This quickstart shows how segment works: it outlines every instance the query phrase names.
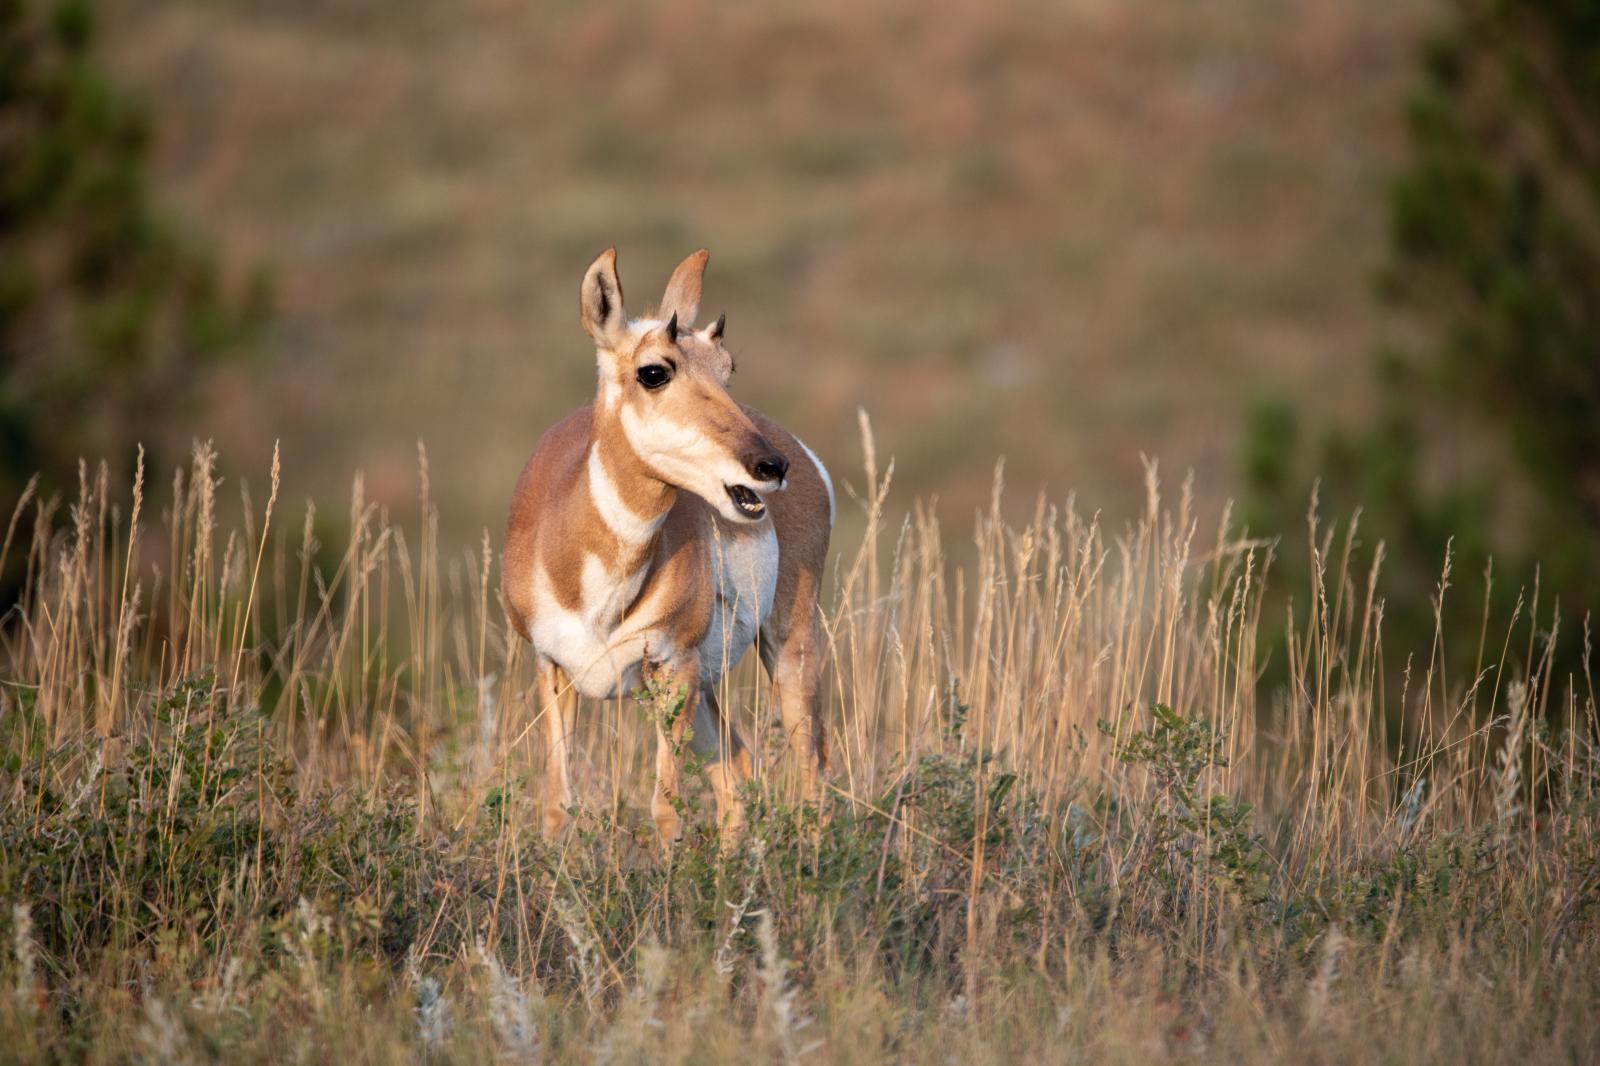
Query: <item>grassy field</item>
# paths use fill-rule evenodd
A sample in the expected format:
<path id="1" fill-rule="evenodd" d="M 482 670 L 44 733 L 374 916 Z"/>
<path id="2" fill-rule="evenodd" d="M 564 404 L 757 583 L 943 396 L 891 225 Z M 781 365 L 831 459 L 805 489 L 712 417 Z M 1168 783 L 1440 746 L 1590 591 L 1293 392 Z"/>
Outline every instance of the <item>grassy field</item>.
<path id="1" fill-rule="evenodd" d="M 1006 454 L 1017 484 L 1078 491 L 1118 516 L 1138 513 L 1141 453 L 1198 475 L 1197 506 L 1211 521 L 1235 487 L 1240 410 L 1259 392 L 1303 401 L 1315 422 L 1361 412 L 1381 324 L 1370 281 L 1384 254 L 1384 182 L 1403 160 L 1403 101 L 1434 0 L 1352 5 L 1344 0 L 1214 0 L 941 2 L 832 0 L 751 4 L 375 3 L 370 0 L 108 0 L 107 58 L 159 117 L 157 182 L 166 201 L 218 240 L 229 265 L 270 264 L 277 278 L 282 323 L 261 362 L 217 376 L 204 414 L 169 425 L 180 458 L 192 437 L 213 440 L 238 471 L 264 467 L 275 439 L 284 441 L 287 498 L 337 498 L 363 468 L 370 498 L 414 520 L 411 474 L 418 437 L 432 449 L 445 531 L 464 540 L 501 521 L 508 489 L 539 431 L 593 395 L 592 351 L 576 320 L 576 286 L 593 256 L 615 244 L 631 306 L 648 305 L 679 258 L 710 248 L 706 312 L 727 311 L 740 397 L 793 427 L 833 465 L 848 469 L 857 406 L 873 411 L 885 448 L 900 457 L 902 485 L 963 525 L 986 501 L 993 457 Z"/>
<path id="2" fill-rule="evenodd" d="M 0 1056 L 9 1061 L 1013 1061 L 1592 1061 L 1600 1051 L 1600 764 L 1591 676 L 1553 676 L 1547 651 L 1557 614 L 1530 588 L 1515 618 L 1485 618 L 1474 676 L 1445 676 L 1439 647 L 1397 648 L 1383 637 L 1383 576 L 1349 527 L 1320 524 L 1285 541 L 1317 562 L 1290 620 L 1262 615 L 1273 547 L 1196 527 L 1188 488 L 1163 497 L 1150 471 L 1142 518 L 1115 530 L 1041 499 L 1028 522 L 1008 525 L 1000 480 L 975 529 L 975 566 L 949 563 L 945 531 L 922 504 L 905 510 L 866 433 L 860 539 L 836 545 L 830 569 L 825 686 L 835 763 L 823 812 L 797 809 L 762 685 L 749 663 L 725 683 L 761 758 L 744 845 L 718 851 L 704 787 L 690 794 L 689 838 L 670 858 L 658 852 L 647 808 L 652 709 L 631 699 L 586 706 L 580 764 L 586 810 L 561 841 L 538 837 L 541 757 L 528 673 L 497 606 L 494 546 L 444 543 L 425 462 L 411 479 L 422 521 L 396 525 L 356 484 L 348 543 L 316 544 L 314 518 L 270 483 L 220 484 L 208 449 L 180 476 L 118 486 L 88 469 L 80 498 L 54 508 L 23 500 L 0 551 L 28 558 L 29 582 L 0 635 Z M 1258 690 L 1265 634 L 1288 625 L 1287 686 Z M 1440 596 L 1482 596 L 1475 575 L 1443 575 Z"/>

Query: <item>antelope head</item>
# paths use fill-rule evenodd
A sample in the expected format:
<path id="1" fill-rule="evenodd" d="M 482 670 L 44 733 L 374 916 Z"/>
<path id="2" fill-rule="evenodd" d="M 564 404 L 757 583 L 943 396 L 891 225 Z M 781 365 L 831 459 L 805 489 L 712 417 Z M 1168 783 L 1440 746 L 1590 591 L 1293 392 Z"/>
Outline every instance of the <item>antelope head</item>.
<path id="1" fill-rule="evenodd" d="M 595 432 L 619 434 L 650 475 L 664 484 L 697 494 L 732 522 L 755 522 L 767 513 L 762 494 L 783 489 L 789 461 L 768 442 L 726 390 L 733 362 L 722 342 L 726 316 L 698 331 L 694 329 L 708 254 L 704 249 L 686 258 L 672 273 L 656 317 L 630 320 L 625 313 L 614 248 L 602 253 L 588 268 L 581 287 L 581 319 L 595 343 L 599 378 L 595 408 Z"/>

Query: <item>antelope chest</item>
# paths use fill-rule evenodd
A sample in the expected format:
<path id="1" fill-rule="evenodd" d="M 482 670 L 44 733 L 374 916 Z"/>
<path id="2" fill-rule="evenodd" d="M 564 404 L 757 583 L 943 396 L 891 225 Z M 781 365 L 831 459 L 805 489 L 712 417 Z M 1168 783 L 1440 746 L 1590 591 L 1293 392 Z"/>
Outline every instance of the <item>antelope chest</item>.
<path id="1" fill-rule="evenodd" d="M 556 596 L 542 567 L 535 569 L 533 595 L 534 613 L 529 626 L 531 641 L 537 651 L 560 667 L 580 694 L 593 698 L 608 698 L 633 691 L 640 686 L 640 666 L 647 648 L 656 655 L 662 652 L 662 636 L 649 626 L 618 624 L 623 611 L 637 594 L 648 571 L 620 577 L 610 573 L 598 557 L 585 554 L 580 575 L 581 591 L 577 608 L 569 608 Z"/>
<path id="2" fill-rule="evenodd" d="M 714 682 L 738 662 L 770 614 L 778 576 L 779 546 L 770 516 L 754 526 L 735 526 L 716 519 L 717 534 L 711 539 L 711 575 L 715 587 L 711 624 L 699 650 L 701 680 L 705 683 Z"/>
<path id="3" fill-rule="evenodd" d="M 577 608 L 566 608 L 554 594 L 542 569 L 536 568 L 530 636 L 537 651 L 561 667 L 581 695 L 602 700 L 635 691 L 641 686 L 643 659 L 668 660 L 685 653 L 698 654 L 701 683 L 712 684 L 739 661 L 770 613 L 778 576 L 778 542 L 770 519 L 749 527 L 736 527 L 717 519 L 715 534 L 708 530 L 709 565 L 703 575 L 710 589 L 654 588 L 634 604 L 649 570 L 620 578 L 610 573 L 596 556 L 585 556 L 581 577 L 581 597 Z M 661 623 L 672 615 L 678 596 L 711 595 L 710 626 L 697 648 L 681 647 L 680 637 Z"/>

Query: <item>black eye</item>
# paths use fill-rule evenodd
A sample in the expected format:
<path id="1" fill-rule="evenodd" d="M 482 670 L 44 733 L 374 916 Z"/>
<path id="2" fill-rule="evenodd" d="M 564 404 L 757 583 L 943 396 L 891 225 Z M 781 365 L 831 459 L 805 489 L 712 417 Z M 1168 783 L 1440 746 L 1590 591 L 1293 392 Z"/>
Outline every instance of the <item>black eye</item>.
<path id="1" fill-rule="evenodd" d="M 648 390 L 657 390 L 669 382 L 670 376 L 666 368 L 658 364 L 649 364 L 639 368 L 636 376 L 639 383 Z"/>

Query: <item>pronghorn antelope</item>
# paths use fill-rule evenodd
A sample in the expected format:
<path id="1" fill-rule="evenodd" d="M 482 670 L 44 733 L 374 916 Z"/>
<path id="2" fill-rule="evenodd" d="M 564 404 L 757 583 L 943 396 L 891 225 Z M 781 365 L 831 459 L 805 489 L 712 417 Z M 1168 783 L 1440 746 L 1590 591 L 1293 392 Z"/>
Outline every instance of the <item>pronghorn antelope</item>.
<path id="1" fill-rule="evenodd" d="M 695 252 L 675 268 L 655 317 L 628 319 L 613 248 L 589 266 L 580 289 L 580 320 L 596 345 L 597 397 L 546 432 L 518 478 L 506 531 L 502 595 L 509 622 L 532 645 L 536 661 L 538 711 L 546 717 L 549 759 L 544 827 L 548 836 L 561 832 L 574 799 L 569 765 L 576 710 L 566 688 L 596 699 L 627 694 L 646 684 L 683 708 L 659 721 L 652 815 L 669 848 L 682 829 L 675 802 L 685 727 L 691 748 L 712 761 L 708 768 L 725 839 L 744 825 L 739 788 L 751 773 L 750 756 L 732 721 L 719 707 L 713 686 L 756 639 L 791 746 L 800 754 L 804 798 L 814 802 L 828 749 L 818 701 L 820 642 L 819 593 L 836 503 L 828 473 L 810 448 L 764 415 L 731 399 L 726 389 L 734 363 L 723 343 L 725 316 L 695 331 L 707 251 Z"/>

